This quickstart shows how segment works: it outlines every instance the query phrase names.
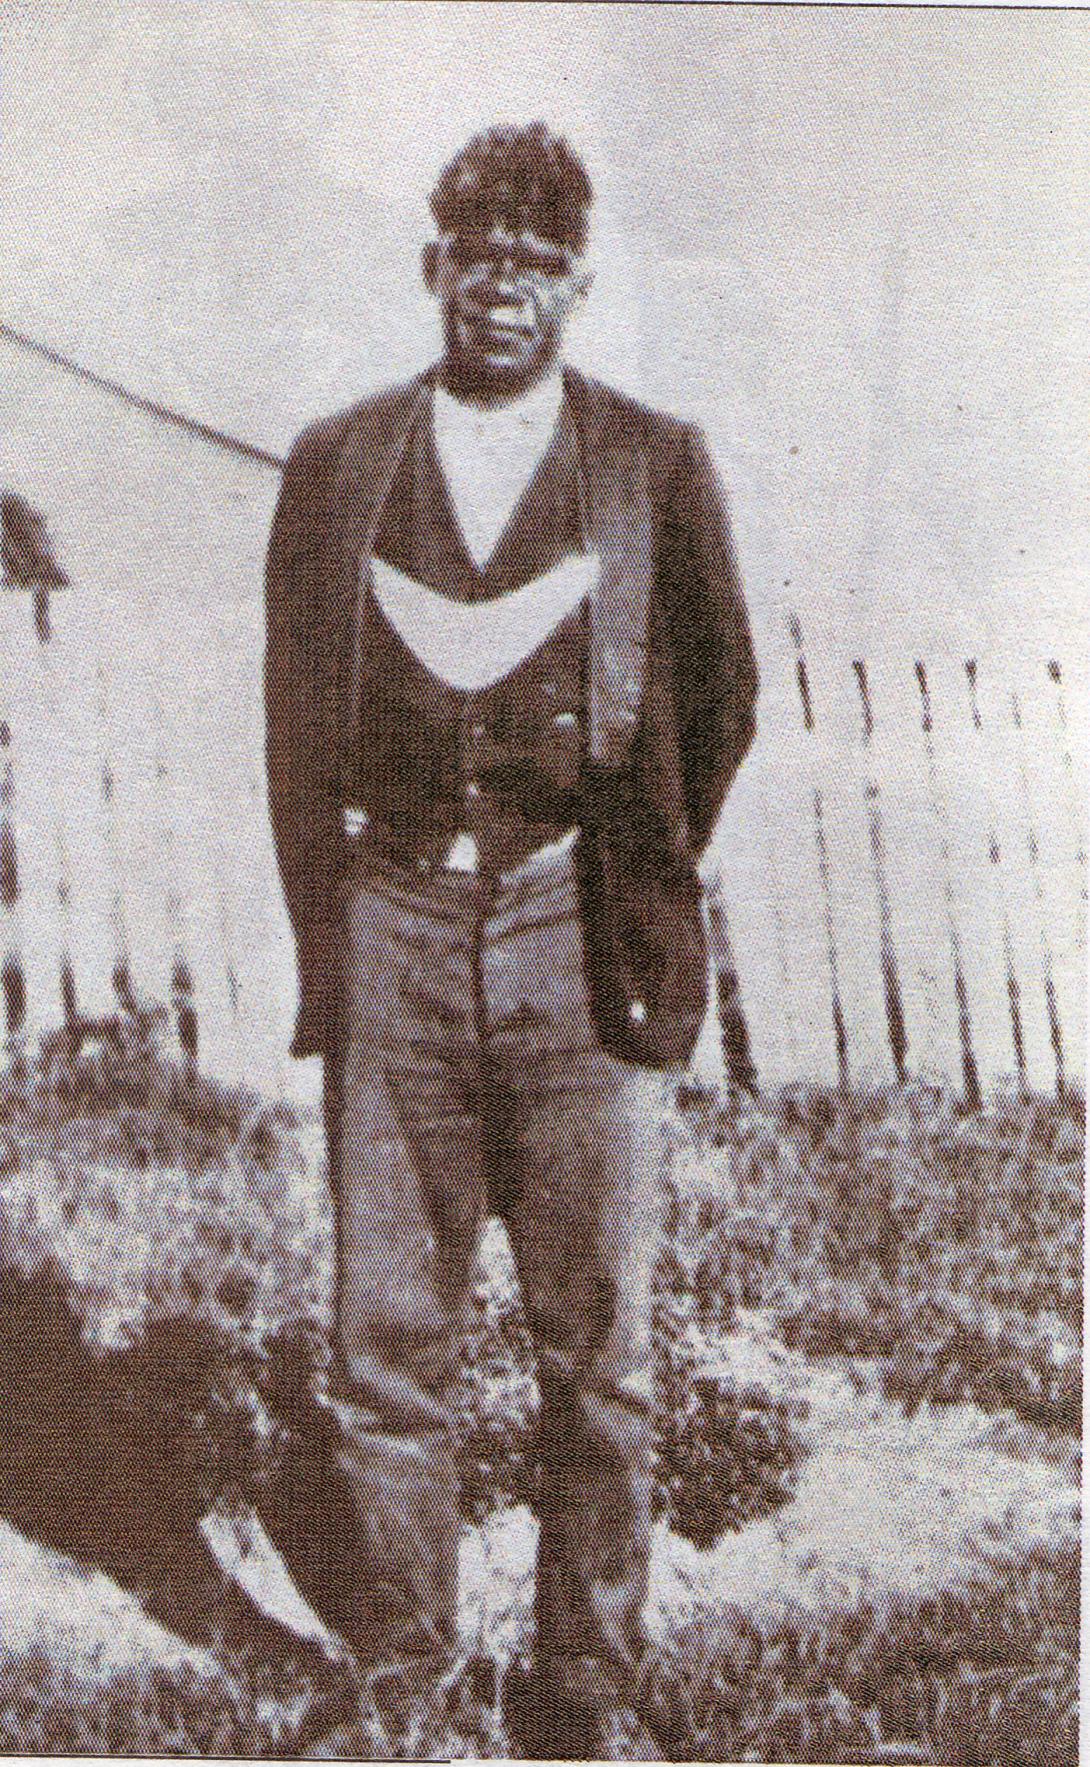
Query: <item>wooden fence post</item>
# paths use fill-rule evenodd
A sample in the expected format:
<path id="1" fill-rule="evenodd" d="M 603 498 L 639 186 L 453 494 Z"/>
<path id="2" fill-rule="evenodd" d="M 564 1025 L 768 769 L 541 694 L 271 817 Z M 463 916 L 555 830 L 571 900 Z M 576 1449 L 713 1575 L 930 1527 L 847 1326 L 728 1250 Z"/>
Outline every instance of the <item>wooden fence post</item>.
<path id="1" fill-rule="evenodd" d="M 99 783 L 103 830 L 103 844 L 109 870 L 110 914 L 113 949 L 111 980 L 116 999 L 124 1012 L 133 1013 L 137 1006 L 133 983 L 125 901 L 125 890 L 116 805 L 116 781 L 110 754 L 106 668 L 100 657 L 97 666 L 96 718 L 98 730 Z"/>
<path id="2" fill-rule="evenodd" d="M 177 857 L 174 840 L 174 818 L 169 806 L 170 786 L 165 750 L 165 735 L 162 708 L 158 693 L 153 691 L 151 704 L 155 721 L 155 750 L 154 773 L 159 791 L 168 802 L 168 812 L 162 820 L 165 854 L 167 923 L 173 949 L 170 981 L 172 1010 L 187 1073 L 192 1077 L 196 1072 L 199 1043 L 199 1028 L 192 969 L 188 960 L 181 903 L 177 882 Z"/>
<path id="3" fill-rule="evenodd" d="M 53 814 L 56 876 L 55 881 L 56 896 L 60 909 L 61 948 L 60 953 L 61 998 L 66 1029 L 73 1033 L 78 1025 L 79 1012 L 74 963 L 75 942 L 72 909 L 72 872 L 65 823 L 64 798 L 57 764 L 58 697 L 52 670 L 52 659 L 44 641 L 39 641 L 43 703 L 54 740 L 49 745 L 52 760 L 51 791 Z"/>
<path id="4" fill-rule="evenodd" d="M 1057 1002 L 1051 944 L 1047 930 L 1047 917 L 1040 871 L 1038 841 L 1029 788 L 1020 702 L 1017 692 L 1011 692 L 1010 697 L 1011 718 L 1015 728 L 1019 762 L 1019 771 L 1030 872 L 1037 912 L 1042 974 L 1051 1045 L 1055 1066 L 1057 1098 L 1062 1101 L 1066 1091 L 1064 1047 Z"/>
<path id="5" fill-rule="evenodd" d="M 890 900 L 886 872 L 885 850 L 879 787 L 871 769 L 865 780 L 864 789 L 868 820 L 868 830 L 879 916 L 881 969 L 888 1036 L 897 1082 L 904 1085 L 906 1078 L 907 1034 L 892 922 Z M 852 663 L 861 702 L 864 750 L 869 755 L 874 725 L 865 660 L 857 659 Z"/>
<path id="6" fill-rule="evenodd" d="M 1087 924 L 1087 857 L 1085 847 L 1085 832 L 1082 800 L 1076 784 L 1061 667 L 1059 660 L 1051 659 L 1047 665 L 1048 676 L 1055 686 L 1055 706 L 1061 741 L 1061 753 L 1067 790 L 1069 813 L 1072 826 L 1076 864 L 1079 871 L 1079 894 L 1077 938 L 1080 949 L 1085 951 Z"/>
<path id="7" fill-rule="evenodd" d="M 953 965 L 955 995 L 965 1103 L 970 1110 L 979 1109 L 981 1102 L 980 1082 L 973 1046 L 970 1011 L 961 944 L 955 909 L 947 812 L 939 786 L 934 750 L 932 709 L 926 669 L 922 661 L 916 660 L 915 669 L 921 702 L 921 718 L 932 801 L 939 829 L 944 903 Z"/>
<path id="8" fill-rule="evenodd" d="M 812 807 L 821 886 L 825 945 L 831 985 L 833 1023 L 839 1088 L 846 1092 L 850 1082 L 847 1033 L 842 1000 L 837 943 L 833 912 L 831 882 L 821 788 L 815 783 L 812 788 Z M 812 734 L 814 728 L 814 717 L 800 623 L 797 614 L 791 613 L 789 625 L 796 652 L 796 678 L 805 729 Z"/>
<path id="9" fill-rule="evenodd" d="M 15 780 L 10 728 L 5 719 L 0 725 L 0 749 L 3 753 L 3 769 L 0 775 L 0 902 L 5 924 L 4 956 L 0 960 L 0 988 L 2 992 L 5 1018 L 6 1046 L 19 1060 L 23 1053 L 27 1004 L 20 907 L 20 891 L 15 820 Z"/>
<path id="10" fill-rule="evenodd" d="M 988 839 L 989 870 L 993 882 L 1001 925 L 1005 981 L 1018 1091 L 1024 1095 L 1027 1089 L 1026 1060 L 1021 1008 L 1021 992 L 1015 964 L 1009 911 L 1001 863 L 1001 852 L 994 817 L 989 818 Z M 975 659 L 966 659 L 964 669 L 968 685 L 972 726 L 978 734 L 983 728 L 977 685 L 977 664 Z"/>

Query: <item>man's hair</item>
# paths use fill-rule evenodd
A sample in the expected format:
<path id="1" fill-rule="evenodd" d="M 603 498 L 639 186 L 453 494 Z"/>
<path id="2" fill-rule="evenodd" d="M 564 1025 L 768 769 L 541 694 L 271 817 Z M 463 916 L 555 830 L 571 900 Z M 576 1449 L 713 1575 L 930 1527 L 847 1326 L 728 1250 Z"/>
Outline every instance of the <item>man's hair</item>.
<path id="1" fill-rule="evenodd" d="M 553 135 L 542 121 L 525 126 L 498 125 L 476 134 L 442 171 L 429 203 L 440 231 L 458 231 L 484 227 L 498 220 L 518 228 L 530 229 L 555 243 L 581 252 L 587 238 L 587 213 L 592 197 L 592 187 L 583 163 L 563 138 Z"/>

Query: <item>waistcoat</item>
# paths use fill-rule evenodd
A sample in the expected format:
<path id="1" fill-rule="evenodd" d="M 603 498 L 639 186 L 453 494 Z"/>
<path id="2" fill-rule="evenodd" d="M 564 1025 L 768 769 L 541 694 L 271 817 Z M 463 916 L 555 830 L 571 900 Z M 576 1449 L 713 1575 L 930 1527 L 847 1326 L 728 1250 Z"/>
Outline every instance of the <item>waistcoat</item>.
<path id="1" fill-rule="evenodd" d="M 437 837 L 461 831 L 472 833 L 485 867 L 507 866 L 575 822 L 585 740 L 584 689 L 589 619 L 585 603 L 566 616 L 532 652 L 497 682 L 475 690 L 460 690 L 426 667 L 376 603 L 372 605 L 362 669 L 356 798 L 361 808 L 430 848 Z M 413 427 L 377 526 L 374 557 L 455 603 L 487 603 L 532 582 L 582 546 L 576 429 L 566 403 L 547 452 L 483 569 L 472 560 L 462 538 L 435 447 L 430 408 L 426 403 Z"/>

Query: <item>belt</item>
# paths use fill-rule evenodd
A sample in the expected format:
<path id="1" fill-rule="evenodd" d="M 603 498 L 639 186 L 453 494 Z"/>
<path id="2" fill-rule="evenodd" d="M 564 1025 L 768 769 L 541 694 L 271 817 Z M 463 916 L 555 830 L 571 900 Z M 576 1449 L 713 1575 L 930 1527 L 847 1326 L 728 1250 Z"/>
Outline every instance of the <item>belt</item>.
<path id="1" fill-rule="evenodd" d="M 399 829 L 358 807 L 346 806 L 342 812 L 345 836 L 352 842 L 360 841 L 366 833 L 368 847 L 383 857 L 424 873 L 445 873 L 476 875 L 481 871 L 481 859 L 477 840 L 471 832 L 441 833 L 430 836 Z M 557 837 L 554 833 L 518 860 L 519 865 L 549 857 L 554 849 L 558 855 L 574 843 L 576 831 L 573 827 Z"/>

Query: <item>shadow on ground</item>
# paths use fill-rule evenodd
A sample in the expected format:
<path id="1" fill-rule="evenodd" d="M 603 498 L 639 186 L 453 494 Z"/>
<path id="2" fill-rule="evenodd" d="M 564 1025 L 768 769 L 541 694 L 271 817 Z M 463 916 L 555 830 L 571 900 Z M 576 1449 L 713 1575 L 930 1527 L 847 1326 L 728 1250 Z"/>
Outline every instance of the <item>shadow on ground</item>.
<path id="1" fill-rule="evenodd" d="M 319 1442 L 293 1437 L 291 1455 L 281 1453 L 286 1430 L 273 1422 L 243 1357 L 227 1355 L 222 1331 L 200 1318 L 173 1317 L 150 1323 L 139 1342 L 101 1350 L 85 1342 L 77 1303 L 62 1273 L 50 1268 L 29 1274 L 8 1267 L 0 1278 L 0 1412 L 6 1421 L 0 1440 L 0 1515 L 23 1534 L 105 1574 L 137 1596 L 149 1615 L 194 1646 L 283 1653 L 320 1663 L 325 1652 L 263 1612 L 222 1568 L 201 1530 L 200 1522 L 225 1489 L 250 1498 L 260 1489 L 270 1514 L 295 1506 L 295 1523 L 280 1530 L 285 1548 L 306 1554 L 306 1514 L 299 1513 L 302 1496 L 319 1476 Z M 317 1490 L 302 1507 L 311 1516 Z"/>

